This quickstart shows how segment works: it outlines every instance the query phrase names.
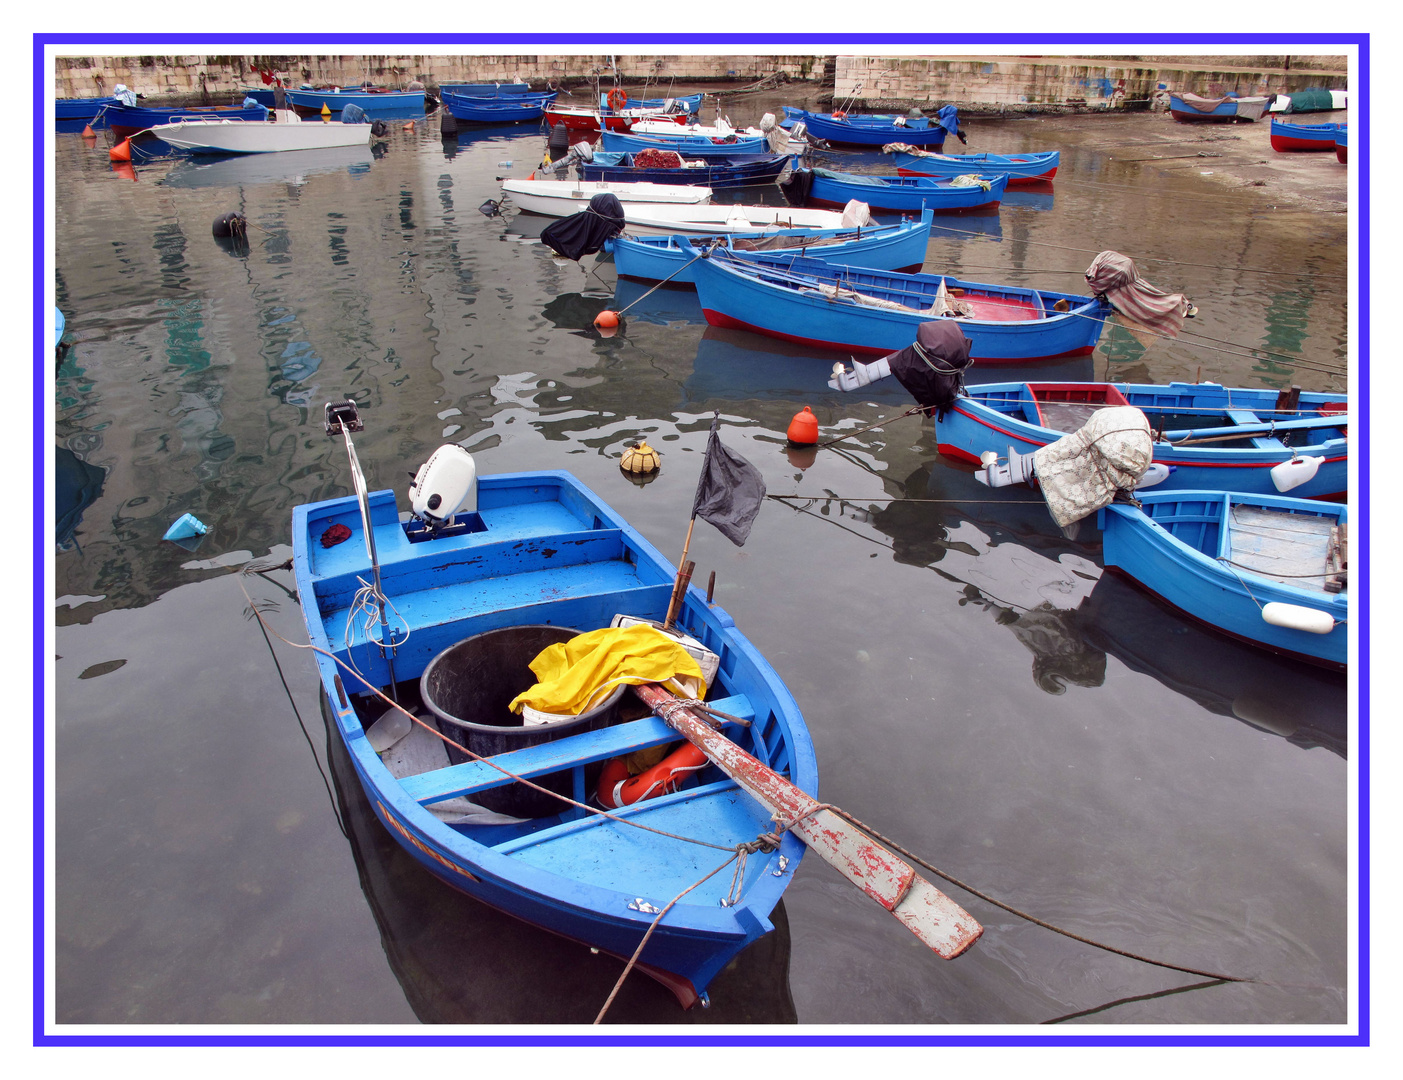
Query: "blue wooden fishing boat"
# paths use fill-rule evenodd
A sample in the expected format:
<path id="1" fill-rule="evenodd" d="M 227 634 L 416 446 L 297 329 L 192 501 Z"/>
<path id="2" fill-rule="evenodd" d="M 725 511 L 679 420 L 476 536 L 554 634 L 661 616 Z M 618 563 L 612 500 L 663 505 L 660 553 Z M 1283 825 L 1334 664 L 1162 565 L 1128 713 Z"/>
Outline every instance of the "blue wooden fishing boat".
<path id="1" fill-rule="evenodd" d="M 1297 124 L 1273 117 L 1271 121 L 1270 142 L 1273 150 L 1280 152 L 1334 152 L 1336 143 L 1336 137 L 1345 125 L 1337 123 Z"/>
<path id="2" fill-rule="evenodd" d="M 672 98 L 659 98 L 647 99 L 630 97 L 618 88 L 609 92 L 601 92 L 599 102 L 601 109 L 613 111 L 644 109 L 666 109 L 695 114 L 701 107 L 704 95 L 700 93 Z"/>
<path id="3" fill-rule="evenodd" d="M 960 178 L 863 175 L 814 168 L 794 170 L 785 189 L 786 198 L 793 198 L 797 205 L 817 205 L 841 208 L 854 199 L 868 204 L 872 209 L 896 212 L 919 212 L 927 208 L 938 214 L 996 210 L 1008 184 L 1007 176 L 977 177 L 971 182 L 961 182 Z"/>
<path id="4" fill-rule="evenodd" d="M 899 142 L 921 147 L 938 147 L 943 145 L 947 135 L 957 132 L 957 115 L 953 106 L 944 106 L 937 117 L 907 117 L 884 114 L 817 113 L 785 105 L 783 125 L 787 127 L 802 122 L 811 136 L 839 145 L 880 146 Z"/>
<path id="5" fill-rule="evenodd" d="M 1212 122 L 1223 123 L 1239 121 L 1252 122 L 1259 119 L 1270 103 L 1271 98 L 1267 96 L 1255 96 L 1243 97 L 1230 93 L 1220 98 L 1206 98 L 1187 92 L 1170 94 L 1170 111 L 1173 119 L 1182 122 Z"/>
<path id="6" fill-rule="evenodd" d="M 171 108 L 130 106 L 118 102 L 104 107 L 99 115 L 118 138 L 127 138 L 155 126 L 183 119 L 225 119 L 247 121 L 266 121 L 270 111 L 262 105 L 240 106 L 204 106 Z"/>
<path id="7" fill-rule="evenodd" d="M 777 257 L 807 257 L 838 264 L 906 272 L 917 271 L 923 266 L 931 231 L 931 211 L 924 211 L 920 220 L 852 228 L 824 229 L 785 229 L 762 233 L 688 236 L 694 252 L 709 248 L 718 242 L 740 258 L 755 254 Z M 675 285 L 695 284 L 689 260 L 697 255 L 688 255 L 675 235 L 631 235 L 614 237 L 606 242 L 603 251 L 612 255 L 619 277 L 648 281 L 666 281 Z"/>
<path id="8" fill-rule="evenodd" d="M 1130 405 L 1143 411 L 1155 436 L 1153 461 L 1169 467 L 1169 474 L 1155 489 L 1210 489 L 1269 495 L 1288 491 L 1300 498 L 1343 498 L 1348 488 L 1347 395 L 1222 387 L 1216 383 L 1170 384 L 1015 382 L 972 385 L 936 423 L 937 447 L 942 454 L 979 465 L 984 454 L 1030 453 L 1080 428 L 1098 409 Z"/>
<path id="9" fill-rule="evenodd" d="M 692 264 L 698 296 L 710 324 L 745 329 L 786 340 L 857 354 L 887 354 L 913 344 L 920 324 L 936 319 L 955 318 L 971 343 L 971 358 L 986 363 L 1009 363 L 1090 353 L 1100 338 L 1105 320 L 1112 310 L 1105 300 L 1091 296 L 969 282 L 937 274 L 906 274 L 826 263 L 817 259 L 752 253 L 742 258 L 719 248 Z M 689 259 L 702 252 L 684 238 L 678 240 Z"/>
<path id="10" fill-rule="evenodd" d="M 648 149 L 675 151 L 688 158 L 727 158 L 738 155 L 770 154 L 769 141 L 762 135 L 746 136 L 713 137 L 688 133 L 686 126 L 678 125 L 678 135 L 651 134 L 645 135 L 605 130 L 601 132 L 599 145 L 606 152 L 636 152 Z"/>
<path id="11" fill-rule="evenodd" d="M 800 709 L 776 672 L 722 610 L 689 584 L 645 538 L 571 474 L 549 471 L 478 477 L 471 456 L 458 445 L 441 446 L 416 474 L 403 519 L 392 491 L 368 492 L 350 436 L 362 426 L 352 401 L 326 405 L 327 435 L 344 437 L 355 494 L 293 509 L 293 562 L 299 598 L 328 710 L 378 818 L 411 856 L 447 884 L 529 923 L 625 959 L 668 986 L 685 1006 L 705 998 L 708 982 L 742 949 L 771 930 L 770 917 L 808 847 L 854 881 L 943 957 L 957 956 L 980 935 L 978 923 L 901 861 L 817 802 L 816 758 Z M 544 650 L 596 631 L 588 644 L 609 656 L 579 687 L 582 704 L 573 711 L 511 710 L 512 698 L 542 690 L 529 664 Z M 665 756 L 632 779 L 623 756 L 661 749 Z M 696 690 L 699 670 L 704 704 L 668 692 L 684 674 Z M 777 819 L 790 825 L 770 841 Z"/>
<path id="12" fill-rule="evenodd" d="M 792 159 L 791 155 L 777 154 L 737 155 L 721 159 L 701 159 L 687 165 L 684 155 L 679 155 L 680 165 L 673 167 L 647 167 L 636 164 L 636 155 L 628 152 L 593 152 L 591 159 L 579 162 L 578 169 L 584 181 L 643 182 L 707 186 L 714 189 L 749 186 L 774 183 Z"/>
<path id="13" fill-rule="evenodd" d="M 316 88 L 305 86 L 297 88 L 286 88 L 285 95 L 289 106 L 302 115 L 320 115 L 325 110 L 337 115 L 347 104 L 355 104 L 369 115 L 392 113 L 397 116 L 422 114 L 425 110 L 426 95 L 423 89 L 398 91 L 373 86 Z"/>
<path id="14" fill-rule="evenodd" d="M 1287 656 L 1338 669 L 1348 666 L 1347 508 L 1344 504 L 1231 492 L 1186 490 L 1137 492 L 1138 506 L 1116 502 L 1098 511 L 1105 568 L 1122 573 L 1176 609 L 1230 636 Z"/>
<path id="15" fill-rule="evenodd" d="M 489 83 L 470 83 L 440 84 L 439 89 L 440 94 L 451 93 L 461 97 L 466 96 L 490 98 L 497 98 L 519 96 L 528 96 L 541 92 L 533 90 L 528 82 L 515 82 L 501 83 L 491 82 Z"/>
<path id="16" fill-rule="evenodd" d="M 1341 163 L 1347 163 L 1348 154 L 1347 153 L 1347 125 L 1341 124 L 1335 133 L 1334 142 L 1337 160 Z"/>
<path id="17" fill-rule="evenodd" d="M 110 96 L 90 98 L 77 98 L 57 99 L 55 103 L 55 121 L 93 121 L 104 107 L 118 104 L 118 98 Z"/>
<path id="18" fill-rule="evenodd" d="M 464 96 L 445 91 L 442 94 L 442 104 L 456 119 L 472 123 L 494 124 L 539 121 L 547 107 L 557 96 L 554 92 L 541 94 L 521 95 L 505 98 L 495 98 Z"/>
<path id="19" fill-rule="evenodd" d="M 899 149 L 889 143 L 883 150 L 892 157 L 899 176 L 951 177 L 974 174 L 985 177 L 1004 176 L 1009 187 L 1036 184 L 1052 180 L 1060 164 L 1060 151 L 1054 151 L 1009 155 L 987 153 L 965 154 L 943 154 L 909 148 Z"/>

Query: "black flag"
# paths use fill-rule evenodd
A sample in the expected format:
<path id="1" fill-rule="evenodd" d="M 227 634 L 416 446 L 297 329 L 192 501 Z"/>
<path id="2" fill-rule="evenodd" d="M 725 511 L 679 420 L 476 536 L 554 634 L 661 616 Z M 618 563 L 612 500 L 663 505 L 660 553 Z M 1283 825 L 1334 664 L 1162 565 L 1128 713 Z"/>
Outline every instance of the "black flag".
<path id="1" fill-rule="evenodd" d="M 701 517 L 715 527 L 737 546 L 743 545 L 765 496 L 766 490 L 763 478 L 757 469 L 741 456 L 726 448 L 718 438 L 719 409 L 714 415 L 705 457 L 692 512 L 693 517 Z"/>

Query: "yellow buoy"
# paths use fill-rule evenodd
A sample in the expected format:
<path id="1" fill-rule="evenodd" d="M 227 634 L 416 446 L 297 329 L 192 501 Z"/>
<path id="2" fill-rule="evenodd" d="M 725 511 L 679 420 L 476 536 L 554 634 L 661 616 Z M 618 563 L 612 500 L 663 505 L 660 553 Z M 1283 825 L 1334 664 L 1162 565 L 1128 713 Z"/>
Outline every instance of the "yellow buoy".
<path id="1" fill-rule="evenodd" d="M 331 111 L 328 104 L 324 102 L 323 107 L 321 113 L 324 119 L 329 118 L 331 114 Z"/>
<path id="2" fill-rule="evenodd" d="M 645 442 L 641 441 L 627 448 L 623 453 L 620 463 L 620 467 L 623 471 L 636 475 L 641 475 L 656 472 L 660 467 L 660 454 Z"/>

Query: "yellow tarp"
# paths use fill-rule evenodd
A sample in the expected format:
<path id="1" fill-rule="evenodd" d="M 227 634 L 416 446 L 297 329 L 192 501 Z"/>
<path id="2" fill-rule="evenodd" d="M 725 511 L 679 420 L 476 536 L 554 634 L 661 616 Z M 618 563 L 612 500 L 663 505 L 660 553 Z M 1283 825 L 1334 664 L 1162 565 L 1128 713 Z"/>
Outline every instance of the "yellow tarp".
<path id="1" fill-rule="evenodd" d="M 539 681 L 512 701 L 510 708 L 517 713 L 525 706 L 552 714 L 576 715 L 602 702 L 618 684 L 664 683 L 675 677 L 693 679 L 701 689 L 693 696 L 704 699 L 706 688 L 697 662 L 680 644 L 650 625 L 637 624 L 625 627 L 606 628 L 581 634 L 566 642 L 549 645 L 529 665 Z"/>

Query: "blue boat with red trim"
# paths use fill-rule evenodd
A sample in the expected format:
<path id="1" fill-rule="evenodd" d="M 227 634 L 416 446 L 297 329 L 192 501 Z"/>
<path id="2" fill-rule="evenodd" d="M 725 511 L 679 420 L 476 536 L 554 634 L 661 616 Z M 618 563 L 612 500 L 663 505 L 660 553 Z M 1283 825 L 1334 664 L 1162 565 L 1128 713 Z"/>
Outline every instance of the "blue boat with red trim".
<path id="1" fill-rule="evenodd" d="M 1130 405 L 1143 411 L 1155 436 L 1152 461 L 1169 467 L 1169 474 L 1155 489 L 1207 489 L 1313 498 L 1344 498 L 1348 488 L 1347 395 L 1225 387 L 1215 383 L 1172 384 L 1012 382 L 972 385 L 936 423 L 937 447 L 942 454 L 978 465 L 985 454 L 1030 453 L 1080 428 L 1099 409 Z"/>
<path id="2" fill-rule="evenodd" d="M 1033 185 L 1053 180 L 1060 163 L 1060 151 L 1052 151 L 1010 155 L 987 153 L 965 154 L 943 154 L 925 151 L 902 144 L 888 144 L 882 152 L 890 154 L 899 176 L 928 177 L 952 177 L 971 174 L 987 177 L 1006 176 L 1008 186 Z"/>
<path id="3" fill-rule="evenodd" d="M 844 208 L 852 199 L 865 203 L 873 209 L 894 212 L 918 213 L 927 208 L 938 214 L 996 211 L 1008 184 L 1008 176 L 966 177 L 885 176 L 845 173 L 819 168 L 793 170 L 789 179 L 781 186 L 787 200 L 798 206 L 814 205 Z"/>
<path id="4" fill-rule="evenodd" d="M 1270 142 L 1273 150 L 1280 152 L 1334 152 L 1336 147 L 1336 138 L 1346 126 L 1339 123 L 1297 124 L 1272 117 L 1270 131 Z"/>
<path id="5" fill-rule="evenodd" d="M 738 155 L 687 162 L 684 154 L 673 151 L 641 151 L 637 153 L 594 151 L 590 158 L 579 162 L 578 170 L 584 181 L 635 182 L 706 186 L 713 189 L 740 187 L 774 183 L 793 159 L 791 155 L 777 154 Z M 668 162 L 672 164 L 645 164 L 649 162 Z"/>
<path id="6" fill-rule="evenodd" d="M 971 282 L 936 274 L 907 274 L 825 263 L 818 259 L 760 253 L 734 254 L 720 248 L 707 252 L 680 236 L 677 240 L 685 255 L 696 258 L 692 270 L 704 314 L 711 325 L 744 329 L 789 341 L 857 354 L 884 355 L 912 345 L 920 324 L 936 319 L 955 319 L 971 343 L 970 357 L 984 363 L 1017 363 L 1093 352 L 1112 307 L 1100 297 Z"/>
<path id="7" fill-rule="evenodd" d="M 860 114 L 837 111 L 830 113 L 817 113 L 785 105 L 782 126 L 789 127 L 799 123 L 804 124 L 809 135 L 827 142 L 842 145 L 878 147 L 898 142 L 921 147 L 941 147 L 949 134 L 960 135 L 956 106 L 946 105 L 941 108 L 934 119 L 923 115 L 901 116 L 886 114 Z"/>
<path id="8" fill-rule="evenodd" d="M 157 125 L 167 124 L 180 120 L 200 120 L 223 119 L 246 121 L 263 121 L 268 119 L 269 110 L 262 105 L 161 107 L 130 106 L 117 102 L 103 107 L 98 115 L 118 138 L 128 138 Z"/>

